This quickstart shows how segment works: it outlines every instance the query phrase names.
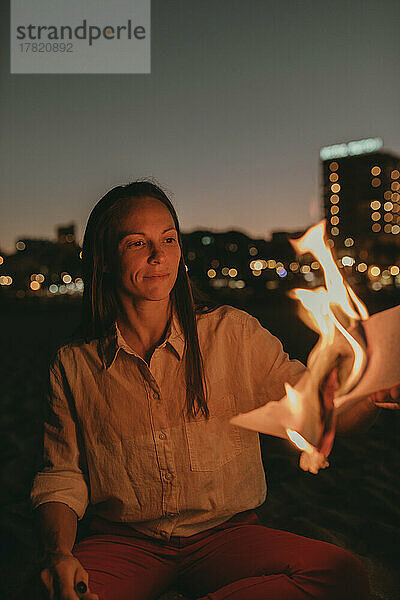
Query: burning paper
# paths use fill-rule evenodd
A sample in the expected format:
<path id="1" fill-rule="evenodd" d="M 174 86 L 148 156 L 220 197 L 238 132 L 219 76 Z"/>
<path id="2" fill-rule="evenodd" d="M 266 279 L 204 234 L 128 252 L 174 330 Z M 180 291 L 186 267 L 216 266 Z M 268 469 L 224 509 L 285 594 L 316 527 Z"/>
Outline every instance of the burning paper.
<path id="1" fill-rule="evenodd" d="M 374 392 L 400 384 L 400 371 L 398 359 L 400 348 L 400 307 L 384 311 L 369 318 L 367 309 L 341 275 L 336 265 L 330 250 L 325 243 L 325 220 L 310 229 L 302 238 L 291 242 L 299 254 L 310 252 L 319 260 L 324 274 L 326 287 L 313 290 L 297 289 L 292 294 L 300 301 L 306 312 L 305 322 L 320 334 L 319 340 L 311 352 L 307 362 L 308 369 L 294 387 L 286 384 L 286 396 L 279 401 L 268 403 L 260 408 L 233 418 L 231 423 L 250 429 L 288 439 L 302 451 L 300 467 L 315 473 L 328 465 L 327 458 L 334 442 L 336 414 L 347 409 L 360 399 Z"/>

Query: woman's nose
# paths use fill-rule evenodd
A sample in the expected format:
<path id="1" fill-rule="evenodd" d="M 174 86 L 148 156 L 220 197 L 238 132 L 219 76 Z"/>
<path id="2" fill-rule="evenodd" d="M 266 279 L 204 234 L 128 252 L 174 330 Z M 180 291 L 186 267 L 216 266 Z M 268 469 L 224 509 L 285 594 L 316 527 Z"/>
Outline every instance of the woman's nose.
<path id="1" fill-rule="evenodd" d="M 165 253 L 164 249 L 160 246 L 154 246 L 151 253 L 149 259 L 152 263 L 153 261 L 158 262 L 162 261 L 165 257 Z"/>

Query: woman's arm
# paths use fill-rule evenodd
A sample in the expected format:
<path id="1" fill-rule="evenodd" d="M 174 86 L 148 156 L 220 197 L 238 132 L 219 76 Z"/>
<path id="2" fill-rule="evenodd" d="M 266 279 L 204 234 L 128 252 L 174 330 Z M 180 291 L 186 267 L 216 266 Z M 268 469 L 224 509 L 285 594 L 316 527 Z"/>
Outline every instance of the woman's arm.
<path id="1" fill-rule="evenodd" d="M 31 499 L 32 507 L 36 509 L 43 504 L 52 502 L 66 504 L 81 520 L 88 505 L 88 488 L 84 472 L 86 463 L 83 444 L 80 440 L 76 416 L 74 394 L 69 384 L 76 377 L 73 360 L 67 354 L 62 358 L 59 352 L 51 365 L 49 373 L 47 405 L 47 412 L 44 425 L 43 452 L 42 468 L 35 476 L 31 491 Z"/>
<path id="2" fill-rule="evenodd" d="M 60 502 L 46 502 L 38 507 L 34 512 L 38 529 L 40 543 L 44 559 L 52 559 L 57 556 L 68 554 L 70 555 L 75 541 L 77 528 L 77 517 L 74 511 L 64 504 Z"/>
<path id="3" fill-rule="evenodd" d="M 49 599 L 53 599 L 56 593 L 59 600 L 78 600 L 82 598 L 86 600 L 99 600 L 98 596 L 90 591 L 88 574 L 77 559 L 73 556 L 72 551 L 76 537 L 77 525 L 77 515 L 65 504 L 58 502 L 46 502 L 38 507 L 34 512 L 38 529 L 42 557 L 40 569 L 40 578 L 47 591 Z M 78 592 L 83 583 L 83 589 Z"/>
<path id="4" fill-rule="evenodd" d="M 338 414 L 336 424 L 336 431 L 339 436 L 345 436 L 364 433 L 374 424 L 380 412 L 380 410 L 375 404 L 369 395 L 358 402 L 349 409 Z"/>
<path id="5" fill-rule="evenodd" d="M 381 408 L 396 410 L 400 410 L 400 386 L 395 386 L 388 389 L 379 391 L 357 402 L 353 407 L 338 414 L 336 428 L 338 434 L 344 436 L 353 434 L 364 433 L 374 424 L 380 412 Z"/>

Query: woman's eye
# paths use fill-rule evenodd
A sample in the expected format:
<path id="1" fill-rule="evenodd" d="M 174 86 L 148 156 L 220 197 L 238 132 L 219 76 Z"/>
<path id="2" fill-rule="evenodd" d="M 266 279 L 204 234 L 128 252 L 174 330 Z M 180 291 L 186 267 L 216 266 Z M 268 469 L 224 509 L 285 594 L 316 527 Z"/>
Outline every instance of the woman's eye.
<path id="1" fill-rule="evenodd" d="M 145 243 L 141 240 L 137 240 L 139 241 L 129 242 L 128 242 L 127 246 L 130 247 L 141 247 L 142 243 L 143 244 Z"/>
<path id="2" fill-rule="evenodd" d="M 176 238 L 172 237 L 168 238 L 166 240 L 167 243 L 172 243 L 177 241 Z"/>

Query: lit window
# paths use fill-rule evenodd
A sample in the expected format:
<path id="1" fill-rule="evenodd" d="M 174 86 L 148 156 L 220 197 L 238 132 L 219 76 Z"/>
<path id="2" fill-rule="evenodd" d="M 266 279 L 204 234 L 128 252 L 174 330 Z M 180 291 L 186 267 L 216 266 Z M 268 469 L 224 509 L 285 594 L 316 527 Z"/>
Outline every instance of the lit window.
<path id="1" fill-rule="evenodd" d="M 393 193 L 392 195 L 391 193 L 391 198 L 393 202 L 396 202 L 400 200 L 400 194 L 398 193 Z"/>
<path id="2" fill-rule="evenodd" d="M 18 241 L 16 244 L 16 249 L 20 251 L 24 250 L 26 247 L 25 243 L 22 241 Z"/>
<path id="3" fill-rule="evenodd" d="M 371 170 L 371 174 L 374 176 L 378 176 L 381 172 L 381 170 L 379 166 L 374 166 Z"/>
<path id="4" fill-rule="evenodd" d="M 398 266 L 396 265 L 392 265 L 390 269 L 390 274 L 393 276 L 397 276 L 400 272 L 400 270 Z"/>
<path id="5" fill-rule="evenodd" d="M 381 225 L 378 223 L 374 223 L 372 226 L 372 231 L 375 232 L 379 232 L 381 229 Z"/>
<path id="6" fill-rule="evenodd" d="M 392 171 L 391 176 L 392 179 L 398 179 L 400 177 L 400 173 L 399 170 L 396 169 Z"/>
<path id="7" fill-rule="evenodd" d="M 334 194 L 330 197 L 330 201 L 333 203 L 331 204 L 337 204 L 339 201 L 339 196 L 335 194 Z"/>
<path id="8" fill-rule="evenodd" d="M 330 181 L 333 183 L 338 181 L 339 177 L 337 173 L 331 173 L 331 175 L 329 177 Z"/>
<path id="9" fill-rule="evenodd" d="M 36 281 L 31 281 L 30 284 L 30 288 L 34 291 L 36 291 L 40 289 L 40 283 Z"/>
<path id="10" fill-rule="evenodd" d="M 351 266 L 355 263 L 354 258 L 353 258 L 349 256 L 344 256 L 342 259 L 342 265 L 345 266 Z"/>
<path id="11" fill-rule="evenodd" d="M 372 276 L 374 277 L 378 277 L 380 274 L 380 268 L 377 266 L 371 266 L 369 271 Z"/>
<path id="12" fill-rule="evenodd" d="M 336 227 L 332 227 L 331 230 L 331 234 L 335 236 L 339 235 L 339 229 Z"/>
<path id="13" fill-rule="evenodd" d="M 381 181 L 378 177 L 372 179 L 371 184 L 374 188 L 379 187 L 381 185 Z"/>
<path id="14" fill-rule="evenodd" d="M 392 197 L 392 192 L 388 190 L 386 191 L 385 191 L 384 195 L 384 199 L 386 200 L 390 200 Z"/>
<path id="15" fill-rule="evenodd" d="M 304 273 L 309 273 L 310 271 L 310 266 L 307 265 L 303 265 L 300 269 L 301 272 Z"/>
<path id="16" fill-rule="evenodd" d="M 299 270 L 299 266 L 298 263 L 294 262 L 291 262 L 289 266 L 290 270 L 294 272 L 298 271 Z"/>
<path id="17" fill-rule="evenodd" d="M 231 278 L 232 276 L 232 278 L 237 276 L 238 272 L 236 268 L 232 268 L 230 269 L 229 269 L 228 273 Z"/>
<path id="18" fill-rule="evenodd" d="M 339 211 L 339 207 L 337 205 L 333 205 L 330 210 L 331 214 L 334 215 L 338 213 Z"/>
<path id="19" fill-rule="evenodd" d="M 7 286 L 12 284 L 12 280 L 13 281 L 11 276 L 3 275 L 1 276 L 0 277 L 0 285 L 4 285 Z"/>
<path id="20" fill-rule="evenodd" d="M 392 226 L 390 224 L 386 224 L 384 227 L 385 234 L 386 233 L 392 233 Z"/>
<path id="21" fill-rule="evenodd" d="M 258 250 L 255 246 L 249 248 L 249 254 L 252 256 L 256 256 L 258 254 Z"/>
<path id="22" fill-rule="evenodd" d="M 320 267 L 320 265 L 318 261 L 313 261 L 311 264 L 311 269 L 316 270 L 318 270 Z"/>
<path id="23" fill-rule="evenodd" d="M 384 205 L 384 209 L 385 211 L 389 211 L 393 209 L 393 205 L 392 202 L 386 202 Z"/>
<path id="24" fill-rule="evenodd" d="M 399 234 L 400 230 L 400 229 L 399 225 L 396 225 L 392 226 L 391 230 L 392 234 L 396 234 L 395 235 Z"/>
<path id="25" fill-rule="evenodd" d="M 203 245 L 210 245 L 212 243 L 212 239 L 211 237 L 206 235 L 201 238 L 201 241 Z"/>
<path id="26" fill-rule="evenodd" d="M 229 268 L 227 267 L 223 267 L 222 270 L 222 274 L 226 276 L 227 275 L 229 274 Z"/>
<path id="27" fill-rule="evenodd" d="M 357 265 L 357 270 L 360 272 L 364 272 L 366 271 L 368 267 L 367 267 L 366 263 L 359 263 L 358 267 Z"/>
<path id="28" fill-rule="evenodd" d="M 338 169 L 338 163 L 336 162 L 332 162 L 331 164 L 330 162 L 329 169 L 332 171 L 337 171 Z"/>
<path id="29" fill-rule="evenodd" d="M 330 220 L 331 224 L 333 225 L 337 225 L 339 222 L 339 218 L 337 216 L 333 216 Z"/>
<path id="30" fill-rule="evenodd" d="M 394 181 L 393 183 L 392 181 L 391 187 L 392 191 L 398 191 L 400 188 L 400 183 L 396 181 Z"/>
<path id="31" fill-rule="evenodd" d="M 379 201 L 375 200 L 376 201 L 372 201 L 370 205 L 373 210 L 377 210 L 381 207 L 381 203 Z"/>
<path id="32" fill-rule="evenodd" d="M 254 260 L 250 262 L 250 268 L 253 270 L 262 270 L 264 267 L 265 269 L 263 261 L 259 260 Z"/>
<path id="33" fill-rule="evenodd" d="M 393 215 L 390 213 L 386 213 L 384 216 L 385 223 L 386 222 L 391 222 L 393 219 Z"/>
<path id="34" fill-rule="evenodd" d="M 275 260 L 273 259 L 271 259 L 267 261 L 267 264 L 268 268 L 273 269 L 277 266 L 277 264 Z"/>
<path id="35" fill-rule="evenodd" d="M 207 272 L 208 277 L 210 278 L 214 278 L 216 275 L 216 271 L 213 269 L 209 269 Z"/>
<path id="36" fill-rule="evenodd" d="M 373 221 L 378 221 L 381 217 L 380 213 L 379 212 L 376 212 L 372 213 L 371 217 Z"/>
<path id="37" fill-rule="evenodd" d="M 335 183 L 331 185 L 331 188 L 332 192 L 336 193 L 340 191 L 341 188 L 339 184 Z"/>
<path id="38" fill-rule="evenodd" d="M 344 240 L 344 244 L 346 247 L 350 247 L 354 245 L 354 240 L 351 238 L 347 238 Z"/>

